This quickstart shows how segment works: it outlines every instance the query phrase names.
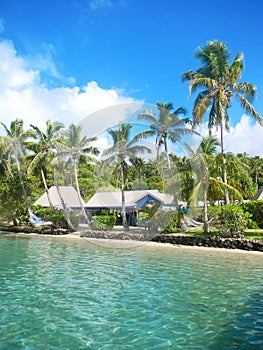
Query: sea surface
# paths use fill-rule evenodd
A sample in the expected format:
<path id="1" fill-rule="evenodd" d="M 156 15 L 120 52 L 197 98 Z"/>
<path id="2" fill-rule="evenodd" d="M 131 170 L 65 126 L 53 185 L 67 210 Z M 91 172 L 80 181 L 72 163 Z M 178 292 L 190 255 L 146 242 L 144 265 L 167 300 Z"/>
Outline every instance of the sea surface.
<path id="1" fill-rule="evenodd" d="M 257 254 L 178 248 L 157 244 L 120 245 L 102 244 L 83 239 L 51 238 L 42 236 L 0 235 L 0 350 L 25 349 L 29 350 L 88 349 L 100 350 L 139 349 L 145 350 L 178 349 L 245 349 L 263 349 L 263 254 Z"/>

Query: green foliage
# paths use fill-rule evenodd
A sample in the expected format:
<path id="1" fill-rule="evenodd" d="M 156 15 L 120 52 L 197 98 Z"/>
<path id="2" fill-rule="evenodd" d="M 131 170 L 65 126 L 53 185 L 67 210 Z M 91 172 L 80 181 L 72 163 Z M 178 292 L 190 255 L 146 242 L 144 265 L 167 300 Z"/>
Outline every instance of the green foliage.
<path id="1" fill-rule="evenodd" d="M 152 206 L 154 207 L 150 208 L 146 206 L 143 208 L 143 212 L 145 213 L 147 218 L 152 218 L 158 210 L 161 204 L 162 203 L 157 202 Z"/>
<path id="2" fill-rule="evenodd" d="M 62 212 L 60 211 L 56 211 L 56 212 L 52 214 L 49 216 L 49 220 L 51 221 L 53 226 L 56 228 L 61 228 L 68 229 L 68 225 L 64 216 Z"/>
<path id="3" fill-rule="evenodd" d="M 1 178 L 0 193 L 0 220 L 3 221 L 12 222 L 16 225 L 19 224 L 23 224 L 23 225 L 28 223 L 28 214 L 22 190 L 17 171 L 14 168 L 13 176 L 8 176 Z M 31 177 L 23 177 L 24 184 L 25 188 L 28 193 L 32 193 L 34 186 L 33 182 L 35 179 Z"/>
<path id="4" fill-rule="evenodd" d="M 44 220 L 50 220 L 50 216 L 52 213 L 52 212 L 51 208 L 47 207 L 49 208 L 44 208 L 40 205 L 38 205 L 34 207 L 33 206 L 33 210 L 36 215 L 36 216 L 40 217 Z"/>
<path id="5" fill-rule="evenodd" d="M 213 217 L 214 219 L 212 222 L 211 226 L 215 228 L 219 231 L 219 235 L 225 237 L 242 237 L 245 229 L 248 225 L 252 223 L 251 218 L 251 214 L 243 210 L 240 206 L 232 205 L 226 205 L 224 206 L 213 207 L 209 208 L 209 217 Z"/>
<path id="6" fill-rule="evenodd" d="M 263 200 L 255 200 L 257 201 L 252 201 L 242 204 L 241 207 L 246 211 L 250 213 L 252 217 L 252 220 L 256 223 L 259 228 L 263 228 Z M 256 227 L 249 227 L 252 228 L 258 228 Z"/>
<path id="7" fill-rule="evenodd" d="M 93 216 L 93 220 L 94 220 L 93 224 L 93 228 L 96 229 L 106 229 L 114 227 L 116 223 L 116 217 L 112 215 L 96 215 L 98 216 Z"/>
<path id="8" fill-rule="evenodd" d="M 163 233 L 173 233 L 180 232 L 182 227 L 181 223 L 182 213 L 177 211 L 178 212 L 175 212 L 172 218 L 169 223 L 165 228 L 163 231 Z"/>
<path id="9" fill-rule="evenodd" d="M 63 228 L 67 229 L 69 227 L 68 226 L 63 213 L 59 210 L 56 210 L 53 214 L 51 208 L 42 208 L 42 206 L 40 205 L 38 205 L 34 207 L 33 210 L 36 215 L 37 216 L 42 218 L 43 220 L 50 221 L 52 222 L 52 226 L 56 228 Z"/>

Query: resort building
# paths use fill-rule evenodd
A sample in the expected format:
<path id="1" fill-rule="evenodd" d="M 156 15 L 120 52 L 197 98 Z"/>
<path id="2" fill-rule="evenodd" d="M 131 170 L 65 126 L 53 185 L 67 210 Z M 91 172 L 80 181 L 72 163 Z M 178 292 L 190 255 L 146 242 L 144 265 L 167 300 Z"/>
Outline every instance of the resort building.
<path id="1" fill-rule="evenodd" d="M 140 211 L 141 210 L 146 207 L 151 208 L 157 203 L 160 205 L 160 209 L 164 210 L 168 210 L 175 209 L 173 202 L 173 196 L 166 194 L 161 193 L 157 190 L 139 190 L 135 191 L 125 191 L 125 208 L 128 218 L 130 224 L 134 223 L 131 221 L 138 219 Z M 85 204 L 85 208 L 92 214 L 98 214 L 104 209 L 112 210 L 121 212 L 122 208 L 122 196 L 120 191 L 116 192 L 98 192 Z"/>
<path id="2" fill-rule="evenodd" d="M 63 200 L 65 207 L 73 211 L 78 211 L 81 209 L 81 205 L 78 196 L 77 192 L 74 187 L 70 186 L 59 186 L 59 194 L 56 186 L 52 186 L 49 190 L 49 196 L 52 204 L 55 209 L 62 209 L 63 205 L 62 200 Z M 46 191 L 33 205 L 35 206 L 40 204 L 43 208 L 50 207 L 50 205 Z M 83 199 L 82 200 L 82 204 L 84 205 L 85 203 Z"/>

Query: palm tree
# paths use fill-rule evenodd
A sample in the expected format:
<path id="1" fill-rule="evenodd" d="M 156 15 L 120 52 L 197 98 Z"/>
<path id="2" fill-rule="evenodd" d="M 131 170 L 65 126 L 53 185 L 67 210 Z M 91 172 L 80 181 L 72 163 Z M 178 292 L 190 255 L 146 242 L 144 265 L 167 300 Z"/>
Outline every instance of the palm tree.
<path id="1" fill-rule="evenodd" d="M 124 123 L 120 122 L 118 129 L 109 129 L 108 132 L 112 139 L 113 145 L 104 151 L 102 155 L 106 157 L 106 164 L 114 162 L 119 164 L 120 168 L 121 186 L 122 214 L 122 222 L 124 227 L 128 226 L 127 225 L 126 215 L 125 200 L 125 183 L 124 168 L 126 163 L 126 159 L 131 159 L 135 158 L 138 153 L 146 152 L 150 154 L 151 150 L 145 146 L 136 144 L 138 140 L 137 135 L 131 138 L 131 134 L 132 124 L 128 123 Z"/>
<path id="2" fill-rule="evenodd" d="M 224 145 L 224 129 L 229 129 L 229 118 L 228 110 L 231 106 L 232 96 L 236 97 L 241 107 L 245 110 L 247 114 L 251 116 L 263 126 L 263 119 L 252 105 L 256 92 L 256 88 L 253 84 L 246 82 L 239 82 L 244 68 L 243 56 L 242 52 L 237 54 L 232 63 L 230 61 L 230 57 L 231 53 L 224 43 L 217 41 L 208 41 L 204 47 L 200 47 L 194 56 L 201 61 L 201 67 L 195 71 L 191 70 L 183 74 L 183 81 L 189 81 L 189 96 L 192 92 L 196 92 L 199 88 L 203 90 L 197 96 L 194 104 L 193 113 L 193 126 L 200 124 L 203 120 L 206 113 L 210 107 L 208 127 L 210 131 L 215 126 L 220 128 L 221 138 L 221 150 L 223 162 L 223 181 L 227 185 L 227 178 L 226 163 Z M 227 190 L 225 196 L 226 203 L 229 204 L 229 196 Z"/>
<path id="3" fill-rule="evenodd" d="M 171 166 L 168 147 L 168 139 L 175 143 L 180 141 L 183 135 L 192 131 L 186 127 L 186 123 L 189 122 L 189 118 L 184 119 L 180 119 L 180 115 L 186 115 L 187 111 L 184 107 L 180 107 L 175 110 L 172 103 L 157 103 L 157 108 L 159 112 L 159 116 L 155 116 L 152 112 L 146 111 L 142 112 L 138 117 L 139 120 L 144 120 L 150 123 L 150 129 L 138 133 L 137 138 L 144 138 L 154 136 L 156 136 L 156 140 L 157 158 L 159 158 L 160 150 L 163 144 L 166 156 L 167 169 L 171 170 Z"/>
<path id="4" fill-rule="evenodd" d="M 65 126 L 59 122 L 53 122 L 50 120 L 46 120 L 46 131 L 42 132 L 37 126 L 30 125 L 35 132 L 37 137 L 37 142 L 31 143 L 31 148 L 34 153 L 29 156 L 32 160 L 28 168 L 28 173 L 31 173 L 34 168 L 39 167 L 41 173 L 42 179 L 47 196 L 49 204 L 53 213 L 54 209 L 51 199 L 49 195 L 49 191 L 46 180 L 44 171 L 46 163 L 56 156 L 55 155 L 54 151 L 60 139 L 61 134 L 60 133 L 61 129 Z"/>
<path id="5" fill-rule="evenodd" d="M 72 123 L 67 130 L 66 130 L 60 143 L 63 149 L 60 151 L 60 155 L 68 157 L 68 163 L 73 163 L 74 176 L 75 184 L 81 208 L 82 213 L 88 225 L 89 220 L 86 212 L 84 208 L 83 202 L 81 197 L 78 179 L 78 163 L 82 157 L 90 161 L 96 162 L 96 160 L 93 156 L 98 154 L 99 152 L 96 148 L 89 145 L 89 144 L 97 139 L 95 137 L 91 138 L 86 137 L 81 135 L 82 129 L 82 125 L 76 125 Z"/>
<path id="6" fill-rule="evenodd" d="M 242 199 L 242 197 L 238 191 L 231 186 L 224 183 L 220 178 L 216 176 L 216 170 L 217 168 L 215 160 L 215 155 L 217 148 L 220 144 L 215 136 L 210 136 L 202 139 L 197 151 L 192 150 L 189 146 L 188 151 L 190 155 L 189 165 L 192 169 L 195 180 L 195 185 L 191 197 L 192 201 L 196 202 L 201 194 L 204 204 L 204 212 L 203 216 L 204 226 L 204 231 L 205 233 L 209 232 L 208 209 L 208 199 L 209 189 L 214 188 L 214 191 L 218 193 L 218 192 L 223 193 L 226 189 L 235 193 L 238 199 Z"/>
<path id="7" fill-rule="evenodd" d="M 8 161 L 9 165 L 14 159 L 20 183 L 23 193 L 28 213 L 31 214 L 29 200 L 28 196 L 24 182 L 20 164 L 21 158 L 25 153 L 29 137 L 35 137 L 34 131 L 30 130 L 24 130 L 23 120 L 17 119 L 10 123 L 9 129 L 5 124 L 1 122 L 1 125 L 5 128 L 6 135 L 2 137 L 2 141 L 8 149 Z"/>
<path id="8" fill-rule="evenodd" d="M 258 181 L 263 175 L 263 159 L 258 156 L 256 156 L 250 159 L 251 173 L 251 174 L 253 177 L 256 184 L 257 190 L 259 189 L 259 181 Z"/>

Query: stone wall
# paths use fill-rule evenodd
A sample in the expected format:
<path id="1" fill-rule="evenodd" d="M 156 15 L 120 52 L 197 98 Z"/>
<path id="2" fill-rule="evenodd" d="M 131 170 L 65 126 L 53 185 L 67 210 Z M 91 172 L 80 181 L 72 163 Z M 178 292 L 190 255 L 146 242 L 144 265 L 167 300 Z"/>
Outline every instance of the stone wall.
<path id="1" fill-rule="evenodd" d="M 250 251 L 258 251 L 263 252 L 263 240 L 252 240 L 231 238 L 209 237 L 192 237 L 185 235 L 175 235 L 161 234 L 154 237 L 152 241 L 163 243 L 168 243 L 176 245 L 198 246 L 203 247 L 225 248 L 228 249 L 238 249 Z"/>

